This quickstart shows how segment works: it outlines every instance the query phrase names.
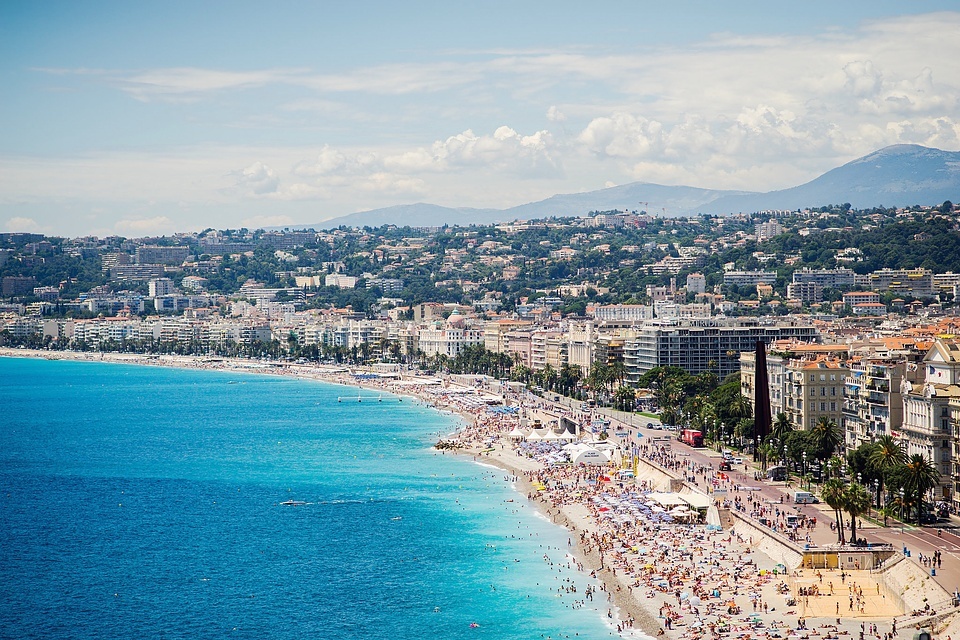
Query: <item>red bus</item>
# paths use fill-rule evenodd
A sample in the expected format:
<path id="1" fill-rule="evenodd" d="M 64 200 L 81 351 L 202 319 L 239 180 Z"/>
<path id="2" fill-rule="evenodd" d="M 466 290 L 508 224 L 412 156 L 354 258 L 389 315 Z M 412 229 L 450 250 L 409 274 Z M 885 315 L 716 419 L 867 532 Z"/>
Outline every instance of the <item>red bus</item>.
<path id="1" fill-rule="evenodd" d="M 686 444 L 693 447 L 703 447 L 703 435 L 701 431 L 693 429 L 684 429 L 681 433 L 680 440 Z"/>

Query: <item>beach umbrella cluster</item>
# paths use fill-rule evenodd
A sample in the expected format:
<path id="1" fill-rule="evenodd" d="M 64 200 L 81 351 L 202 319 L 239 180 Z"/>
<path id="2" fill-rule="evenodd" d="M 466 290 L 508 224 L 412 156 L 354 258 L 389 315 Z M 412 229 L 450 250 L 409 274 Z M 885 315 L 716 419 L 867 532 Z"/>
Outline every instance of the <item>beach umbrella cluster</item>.
<path id="1" fill-rule="evenodd" d="M 642 521 L 651 524 L 671 523 L 680 519 L 677 515 L 667 512 L 663 507 L 647 496 L 651 492 L 627 492 L 621 495 L 616 496 L 606 493 L 593 497 L 592 500 L 598 511 L 605 507 L 606 511 L 601 512 L 601 517 L 611 520 L 616 523 L 624 524 Z"/>

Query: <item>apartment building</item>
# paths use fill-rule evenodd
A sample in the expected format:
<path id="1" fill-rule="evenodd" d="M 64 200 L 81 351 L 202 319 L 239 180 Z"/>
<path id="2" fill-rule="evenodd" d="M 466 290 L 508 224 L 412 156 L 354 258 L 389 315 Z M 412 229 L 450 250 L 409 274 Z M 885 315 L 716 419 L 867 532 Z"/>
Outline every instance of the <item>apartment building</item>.
<path id="1" fill-rule="evenodd" d="M 797 427 L 806 430 L 813 428 L 821 418 L 826 418 L 841 426 L 843 418 L 843 393 L 845 381 L 849 371 L 844 360 L 826 355 L 821 355 L 811 360 L 806 359 L 792 360 L 786 365 L 786 377 L 783 389 L 783 397 L 784 412 Z"/>
<path id="2" fill-rule="evenodd" d="M 514 319 L 503 319 L 501 320 L 487 322 L 484 328 L 484 347 L 489 351 L 497 353 L 508 353 L 507 347 L 508 343 L 507 337 L 510 332 L 517 329 L 530 326 L 531 322 Z"/>
<path id="3" fill-rule="evenodd" d="M 148 293 L 149 297 L 163 296 L 175 293 L 176 289 L 173 280 L 169 278 L 155 278 L 148 281 Z"/>
<path id="4" fill-rule="evenodd" d="M 823 298 L 823 286 L 816 282 L 793 282 L 787 285 L 787 299 L 799 300 L 805 304 L 809 304 L 822 302 Z"/>
<path id="5" fill-rule="evenodd" d="M 855 274 L 850 268 L 824 269 L 815 269 L 803 268 L 793 273 L 792 282 L 796 284 L 805 283 L 812 283 L 820 285 L 823 288 L 832 288 L 836 289 L 855 286 Z"/>
<path id="6" fill-rule="evenodd" d="M 644 373 L 659 366 L 679 366 L 693 374 L 712 370 L 722 379 L 727 375 L 740 370 L 740 357 L 742 352 L 754 352 L 758 338 L 766 344 L 783 339 L 805 342 L 820 342 L 820 332 L 810 324 L 786 323 L 774 325 L 761 325 L 755 318 L 735 319 L 714 319 L 680 321 L 655 321 L 637 329 L 637 336 L 627 340 L 624 346 L 628 377 L 639 377 Z"/>
<path id="7" fill-rule="evenodd" d="M 874 291 L 889 291 L 901 296 L 911 296 L 919 298 L 927 298 L 936 297 L 938 292 L 934 285 L 933 273 L 928 269 L 879 269 L 868 275 L 868 288 Z"/>
<path id="8" fill-rule="evenodd" d="M 143 245 L 136 248 L 136 262 L 141 265 L 152 264 L 180 265 L 190 256 L 191 252 L 190 247 L 184 246 L 157 246 Z"/>
<path id="9" fill-rule="evenodd" d="M 726 271 L 724 274 L 724 285 L 730 285 L 754 287 L 758 284 L 768 284 L 772 285 L 776 283 L 777 273 L 772 271 Z"/>
<path id="10" fill-rule="evenodd" d="M 593 315 L 597 321 L 618 321 L 641 322 L 653 319 L 654 315 L 654 310 L 652 306 L 646 305 L 632 305 L 616 304 L 614 305 L 599 305 L 594 308 Z"/>
<path id="11" fill-rule="evenodd" d="M 899 435 L 901 444 L 908 455 L 919 454 L 933 462 L 942 475 L 940 484 L 934 492 L 933 498 L 950 502 L 954 501 L 954 451 L 957 445 L 954 435 L 956 428 L 951 419 L 951 415 L 960 404 L 960 341 L 953 339 L 937 339 L 923 359 L 923 382 L 912 383 L 904 381 L 901 388 L 903 395 L 903 422 Z"/>
<path id="12" fill-rule="evenodd" d="M 908 362 L 906 358 L 881 358 L 868 355 L 852 356 L 849 362 L 849 373 L 844 384 L 843 419 L 846 446 L 850 449 L 859 447 L 863 443 L 872 441 L 881 436 L 890 435 L 898 431 L 903 421 L 903 397 L 901 389 L 904 382 L 915 383 L 922 378 L 922 367 L 916 362 Z"/>
<path id="13" fill-rule="evenodd" d="M 536 330 L 531 333 L 530 351 L 531 355 L 530 368 L 535 371 L 542 371 L 548 366 L 557 371 L 567 363 L 567 341 L 564 332 L 557 330 Z"/>
<path id="14" fill-rule="evenodd" d="M 566 335 L 567 339 L 567 358 L 569 366 L 578 366 L 583 376 L 589 375 L 591 367 L 594 361 L 596 333 L 592 322 L 576 323 L 572 322 L 567 325 Z"/>
<path id="15" fill-rule="evenodd" d="M 704 275 L 699 273 L 692 273 L 687 275 L 686 282 L 686 288 L 689 293 L 702 294 L 706 292 L 706 279 Z"/>
<path id="16" fill-rule="evenodd" d="M 436 322 L 429 326 L 420 329 L 418 335 L 419 349 L 429 356 L 441 354 L 451 358 L 456 357 L 467 345 L 484 345 L 484 333 L 482 329 L 469 328 L 449 323 Z"/>

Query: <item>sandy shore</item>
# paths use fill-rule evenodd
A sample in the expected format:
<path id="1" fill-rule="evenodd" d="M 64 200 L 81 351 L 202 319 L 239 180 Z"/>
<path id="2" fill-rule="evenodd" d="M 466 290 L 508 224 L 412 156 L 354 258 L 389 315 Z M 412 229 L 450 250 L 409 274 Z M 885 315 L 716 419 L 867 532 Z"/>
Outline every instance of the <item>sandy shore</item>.
<path id="1" fill-rule="evenodd" d="M 431 407 L 459 415 L 465 426 L 450 443 L 456 453 L 504 469 L 517 477 L 516 488 L 554 522 L 570 531 L 570 552 L 582 570 L 596 577 L 604 587 L 591 598 L 606 598 L 623 636 L 663 636 L 669 638 L 888 638 L 893 632 L 892 618 L 902 613 L 886 595 L 874 575 L 864 571 L 812 574 L 779 565 L 761 551 L 761 538 L 713 527 L 652 521 L 643 500 L 646 491 L 667 491 L 691 475 L 702 474 L 704 483 L 713 469 L 690 469 L 666 450 L 645 449 L 635 479 L 598 481 L 599 468 L 552 465 L 533 448 L 517 444 L 508 434 L 521 423 L 518 412 L 490 412 L 482 399 L 465 387 L 404 373 L 402 380 L 356 378 L 341 367 L 293 365 L 275 366 L 247 360 L 173 356 L 147 357 L 130 354 L 32 351 L 0 348 L 0 356 L 78 360 L 294 376 L 416 398 Z M 553 408 L 540 401 L 507 393 L 506 402 L 527 412 Z M 544 445 L 539 453 L 552 449 Z"/>

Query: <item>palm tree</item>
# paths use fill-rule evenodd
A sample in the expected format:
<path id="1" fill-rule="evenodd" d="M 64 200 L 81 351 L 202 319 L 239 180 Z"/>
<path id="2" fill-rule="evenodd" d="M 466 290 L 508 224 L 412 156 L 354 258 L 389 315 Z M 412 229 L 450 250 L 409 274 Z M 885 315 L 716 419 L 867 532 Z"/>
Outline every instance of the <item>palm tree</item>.
<path id="1" fill-rule="evenodd" d="M 907 456 L 900 445 L 890 434 L 879 437 L 875 442 L 875 448 L 868 459 L 868 463 L 878 471 L 879 480 L 877 502 L 879 505 L 879 496 L 883 495 L 885 481 L 888 475 L 895 469 L 906 463 Z"/>
<path id="2" fill-rule="evenodd" d="M 835 421 L 826 416 L 821 416 L 811 430 L 812 436 L 812 440 L 821 460 L 831 457 L 843 441 L 843 434 Z"/>
<path id="3" fill-rule="evenodd" d="M 858 483 L 852 483 L 846 487 L 843 497 L 843 506 L 845 511 L 850 515 L 851 521 L 851 540 L 855 542 L 857 539 L 856 535 L 857 519 L 860 515 L 869 511 L 871 504 L 871 496 L 864 486 Z"/>
<path id="4" fill-rule="evenodd" d="M 609 374 L 611 387 L 611 391 L 614 386 L 622 385 L 626 375 L 626 370 L 624 362 L 618 359 L 609 366 Z"/>
<path id="5" fill-rule="evenodd" d="M 833 509 L 835 514 L 838 526 L 838 542 L 842 544 L 844 541 L 844 536 L 842 512 L 846 502 L 845 498 L 846 488 L 842 480 L 835 478 L 830 478 L 823 486 L 821 490 L 821 497 L 825 503 Z"/>
<path id="6" fill-rule="evenodd" d="M 896 514 L 896 509 L 895 504 L 891 502 L 890 504 L 886 504 L 878 510 L 879 515 L 883 516 L 883 526 L 886 527 L 887 525 L 888 519 Z"/>
<path id="7" fill-rule="evenodd" d="M 899 484 L 902 488 L 909 504 L 916 504 L 917 523 L 920 524 L 924 496 L 931 489 L 939 484 L 941 475 L 932 462 L 920 454 L 913 454 L 902 467 L 898 469 Z"/>
<path id="8" fill-rule="evenodd" d="M 718 422 L 716 409 L 712 403 L 704 401 L 699 410 L 697 417 L 698 422 L 701 424 L 705 434 L 710 438 L 719 442 L 721 438 L 718 432 L 719 420 Z"/>
<path id="9" fill-rule="evenodd" d="M 750 418 L 752 413 L 752 408 L 748 399 L 740 393 L 737 393 L 727 407 L 727 413 L 731 419 L 731 424 L 729 426 L 732 432 L 736 432 L 738 427 L 742 425 L 744 421 Z M 736 435 L 742 436 L 743 432 Z"/>
<path id="10" fill-rule="evenodd" d="M 787 436 L 794 431 L 794 426 L 787 415 L 780 411 L 773 420 L 771 435 L 777 442 L 776 449 L 778 460 L 783 458 L 783 454 Z"/>

